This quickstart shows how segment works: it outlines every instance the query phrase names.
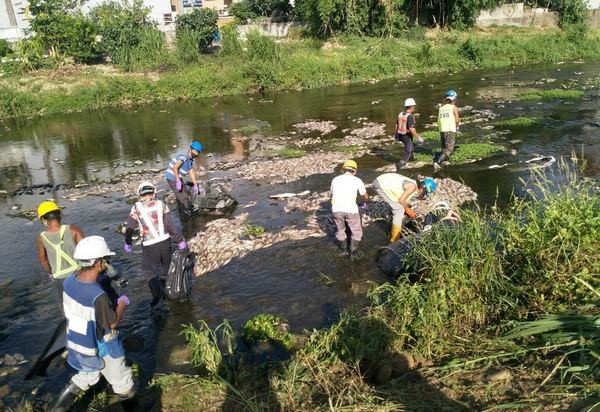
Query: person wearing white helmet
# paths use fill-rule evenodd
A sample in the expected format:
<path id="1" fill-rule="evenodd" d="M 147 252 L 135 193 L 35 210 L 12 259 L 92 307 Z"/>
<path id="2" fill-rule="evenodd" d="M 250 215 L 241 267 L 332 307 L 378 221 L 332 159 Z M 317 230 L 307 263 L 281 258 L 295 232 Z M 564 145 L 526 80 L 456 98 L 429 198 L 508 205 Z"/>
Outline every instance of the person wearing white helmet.
<path id="1" fill-rule="evenodd" d="M 140 182 L 138 189 L 139 200 L 132 207 L 127 220 L 124 250 L 129 253 L 133 251 L 132 238 L 135 227 L 139 228 L 139 232 L 142 239 L 142 271 L 145 276 L 153 298 L 150 306 L 155 306 L 164 295 L 163 290 L 171 260 L 171 238 L 178 244 L 179 249 L 183 250 L 187 248 L 187 244 L 182 235 L 172 220 L 168 206 L 160 200 L 155 198 L 157 188 L 149 181 Z M 160 265 L 160 273 L 157 278 L 155 271 Z"/>
<path id="2" fill-rule="evenodd" d="M 456 133 L 457 133 L 460 122 L 459 110 L 456 104 L 457 94 L 455 90 L 449 90 L 446 94 L 445 103 L 439 108 L 438 117 L 438 128 L 440 133 L 441 151 L 434 160 L 433 165 L 435 170 L 440 169 L 443 162 L 449 160 L 450 155 L 454 152 Z"/>
<path id="3" fill-rule="evenodd" d="M 419 144 L 423 144 L 423 139 L 418 135 L 414 113 L 416 109 L 416 101 L 412 98 L 407 98 L 405 101 L 405 107 L 404 111 L 400 112 L 396 120 L 395 133 L 395 140 L 403 143 L 404 147 L 404 153 L 402 159 L 395 164 L 398 171 L 409 161 L 413 159 L 414 147 L 414 138 L 418 139 Z"/>
<path id="4" fill-rule="evenodd" d="M 127 296 L 118 297 L 116 310 L 113 310 L 106 293 L 97 282 L 99 274 L 106 269 L 109 257 L 114 255 L 102 237 L 98 236 L 90 236 L 82 239 L 75 248 L 74 257 L 82 268 L 64 281 L 63 304 L 67 322 L 67 363 L 79 372 L 71 378 L 70 383 L 61 391 L 52 411 L 66 411 L 79 394 L 96 384 L 102 374 L 122 401 L 131 398 L 135 395 L 132 371 L 125 363 L 124 350 L 120 343 L 116 329 L 129 302 Z"/>
<path id="5" fill-rule="evenodd" d="M 331 200 L 333 217 L 337 229 L 335 235 L 339 251 L 344 255 L 348 255 L 348 243 L 346 231 L 346 224 L 349 227 L 351 234 L 349 249 L 350 259 L 355 260 L 360 258 L 361 254 L 358 250 L 359 243 L 362 239 L 362 226 L 359 211 L 357 204 L 357 195 L 361 196 L 364 203 L 369 199 L 364 184 L 361 179 L 355 176 L 357 169 L 357 163 L 353 160 L 346 160 L 342 166 L 341 174 L 333 179 L 331 185 Z"/>

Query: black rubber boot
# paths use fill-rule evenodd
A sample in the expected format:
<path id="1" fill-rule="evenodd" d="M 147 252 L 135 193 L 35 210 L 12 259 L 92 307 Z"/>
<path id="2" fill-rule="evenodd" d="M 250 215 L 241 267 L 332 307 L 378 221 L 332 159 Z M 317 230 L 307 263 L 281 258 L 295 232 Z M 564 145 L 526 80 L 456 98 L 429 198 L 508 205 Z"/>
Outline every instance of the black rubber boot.
<path id="1" fill-rule="evenodd" d="M 336 240 L 336 242 L 335 242 L 340 256 L 347 256 L 348 254 L 347 240 L 339 241 L 341 240 Z"/>
<path id="2" fill-rule="evenodd" d="M 358 250 L 359 245 L 361 241 L 353 240 L 353 238 L 350 242 L 350 257 L 352 261 L 355 261 L 360 259 L 363 257 L 363 253 Z"/>
<path id="3" fill-rule="evenodd" d="M 160 279 L 156 277 L 155 277 L 148 281 L 148 285 L 151 292 L 153 298 L 151 304 L 152 308 L 153 307 L 163 298 L 163 288 Z"/>
<path id="4" fill-rule="evenodd" d="M 401 160 L 396 163 L 396 167 L 397 171 L 399 171 L 406 165 L 407 161 L 405 160 Z"/>
<path id="5" fill-rule="evenodd" d="M 79 387 L 72 382 L 71 382 L 60 392 L 58 399 L 55 404 L 50 410 L 52 412 L 62 412 L 67 411 L 74 401 L 79 393 L 82 391 Z"/>
<path id="6" fill-rule="evenodd" d="M 447 155 L 442 152 L 443 153 L 440 153 L 434 161 L 433 165 L 436 170 L 440 169 L 442 167 L 442 163 L 448 159 Z"/>

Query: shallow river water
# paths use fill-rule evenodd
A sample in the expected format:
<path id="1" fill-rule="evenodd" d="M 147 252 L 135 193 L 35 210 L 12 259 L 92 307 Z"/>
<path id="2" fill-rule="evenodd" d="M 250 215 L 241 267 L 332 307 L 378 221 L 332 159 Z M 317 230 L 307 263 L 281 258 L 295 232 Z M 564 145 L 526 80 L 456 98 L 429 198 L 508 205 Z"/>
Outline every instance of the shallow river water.
<path id="1" fill-rule="evenodd" d="M 418 128 L 433 121 L 437 103 L 449 87 L 459 91 L 459 105 L 491 110 L 504 119 L 521 116 L 541 117 L 540 125 L 513 130 L 496 141 L 507 147 L 507 153 L 462 166 L 451 166 L 442 173 L 471 187 L 477 192 L 480 205 L 505 205 L 512 192 L 520 194 L 518 179 L 530 173 L 517 163 L 537 155 L 570 156 L 573 151 L 584 156 L 588 163 L 585 173 L 592 178 L 600 176 L 600 109 L 597 89 L 588 91 L 584 100 L 572 102 L 513 102 L 514 94 L 539 87 L 558 88 L 570 79 L 581 80 L 600 75 L 598 63 L 582 63 L 416 77 L 405 81 L 391 81 L 267 95 L 225 97 L 202 101 L 24 119 L 0 123 L 0 188 L 10 193 L 23 186 L 103 181 L 119 173 L 140 169 L 164 168 L 170 156 L 195 138 L 202 141 L 207 150 L 200 163 L 207 169 L 215 161 L 243 159 L 248 153 L 236 139 L 239 129 L 252 124 L 263 128 L 266 135 L 290 134 L 294 124 L 313 119 L 333 121 L 339 128 L 322 139 L 341 137 L 343 129 L 359 127 L 352 119 L 367 118 L 369 122 L 385 123 L 388 135 L 392 133 L 395 117 L 406 97 L 414 97 L 418 104 Z M 374 265 L 376 247 L 386 242 L 386 225 L 381 222 L 367 227 L 363 244 L 367 257 L 357 264 L 336 257 L 330 237 L 281 242 L 238 259 L 195 280 L 191 302 L 167 304 L 156 317 L 149 310 L 150 297 L 140 271 L 140 247 L 131 255 L 122 254 L 123 237 L 114 230 L 124 221 L 131 206 L 127 201 L 131 193 L 111 193 L 83 198 L 74 202 L 61 199 L 62 189 L 33 188 L 31 193 L 0 197 L 0 223 L 3 227 L 0 254 L 0 353 L 22 353 L 30 363 L 44 347 L 57 322 L 59 312 L 52 287 L 37 260 L 33 241 L 42 228 L 40 222 L 16 216 L 20 210 L 33 209 L 43 199 L 56 198 L 64 207 L 65 223 L 77 223 L 86 234 L 102 234 L 116 253 L 115 266 L 130 282 L 124 291 L 132 300 L 120 330 L 134 342 L 129 357 L 140 364 L 142 381 L 159 372 L 190 371 L 173 363 L 169 355 L 182 344 L 181 325 L 203 319 L 213 326 L 228 318 L 235 329 L 258 312 L 273 313 L 287 318 L 293 333 L 329 325 L 346 306 L 358 301 L 371 284 L 387 280 Z M 274 193 L 327 190 L 333 174 L 319 174 L 284 185 L 233 179 L 232 195 L 240 202 L 233 214 L 248 213 L 250 221 L 273 233 L 300 217 L 282 212 L 283 204 L 267 198 Z M 0 386 L 8 382 L 11 391 L 4 404 L 13 406 L 25 399 L 32 399 L 31 391 L 40 388 L 37 397 L 57 390 L 67 382 L 69 371 L 59 366 L 52 369 L 52 378 L 22 382 L 27 363 L 16 372 L 0 377 Z M 391 162 L 372 154 L 358 159 L 360 178 L 369 183 L 378 173 L 374 170 Z M 214 216 L 204 216 L 183 223 L 189 238 Z M 491 133 L 480 128 L 483 124 L 464 128 L 483 135 Z M 407 174 L 432 174 L 430 165 Z M 532 83 L 543 79 L 557 79 L 541 87 Z M 489 165 L 509 163 L 508 167 L 489 170 Z M 206 176 L 234 176 L 225 172 L 210 172 Z M 166 193 L 166 184 L 160 181 L 161 194 Z"/>

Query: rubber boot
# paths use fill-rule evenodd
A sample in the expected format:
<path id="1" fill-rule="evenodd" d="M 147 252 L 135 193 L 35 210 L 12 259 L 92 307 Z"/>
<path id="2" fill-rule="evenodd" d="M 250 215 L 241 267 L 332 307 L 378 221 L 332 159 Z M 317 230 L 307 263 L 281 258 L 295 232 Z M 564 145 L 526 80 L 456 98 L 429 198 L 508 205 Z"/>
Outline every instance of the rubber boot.
<path id="1" fill-rule="evenodd" d="M 392 243 L 398 240 L 400 237 L 402 226 L 394 225 L 393 224 L 391 228 L 390 243 Z"/>
<path id="2" fill-rule="evenodd" d="M 435 170 L 437 170 L 441 169 L 442 165 L 443 162 L 447 160 L 448 160 L 448 156 L 445 153 L 441 152 L 434 161 L 433 165 Z"/>
<path id="3" fill-rule="evenodd" d="M 347 244 L 347 240 L 339 241 L 341 240 L 336 240 L 336 242 L 335 242 L 340 256 L 347 256 L 348 254 Z"/>
<path id="4" fill-rule="evenodd" d="M 352 261 L 354 261 L 358 260 L 363 257 L 363 253 L 360 251 L 358 249 L 360 243 L 361 242 L 353 239 L 351 239 L 350 244 L 350 257 Z"/>
<path id="5" fill-rule="evenodd" d="M 148 281 L 148 285 L 151 292 L 153 298 L 151 304 L 153 308 L 160 300 L 163 296 L 163 290 L 161 282 L 159 278 L 155 277 Z"/>
<path id="6" fill-rule="evenodd" d="M 407 161 L 405 160 L 399 160 L 396 164 L 396 170 L 399 171 L 406 165 Z"/>
<path id="7" fill-rule="evenodd" d="M 72 381 L 60 392 L 58 399 L 55 404 L 50 410 L 52 412 L 62 412 L 67 411 L 72 404 L 75 400 L 78 395 L 82 390 L 76 385 Z"/>

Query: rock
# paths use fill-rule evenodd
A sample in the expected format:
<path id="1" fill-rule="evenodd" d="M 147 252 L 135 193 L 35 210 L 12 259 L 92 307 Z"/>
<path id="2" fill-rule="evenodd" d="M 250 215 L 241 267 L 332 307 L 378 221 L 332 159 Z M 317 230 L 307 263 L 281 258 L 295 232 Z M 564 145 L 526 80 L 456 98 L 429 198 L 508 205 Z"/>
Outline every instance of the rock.
<path id="1" fill-rule="evenodd" d="M 10 386 L 7 384 L 0 386 L 0 398 L 3 398 L 9 395 L 11 391 Z"/>
<path id="2" fill-rule="evenodd" d="M 488 381 L 493 382 L 505 381 L 510 380 L 512 375 L 510 371 L 508 369 L 504 368 L 492 368 L 485 373 L 485 376 Z"/>
<path id="3" fill-rule="evenodd" d="M 174 347 L 169 357 L 169 362 L 173 365 L 181 365 L 190 364 L 193 356 L 192 349 L 187 345 L 179 345 Z"/>
<path id="4" fill-rule="evenodd" d="M 134 164 L 140 166 L 144 164 L 144 162 L 140 160 L 136 160 L 135 159 Z"/>
<path id="5" fill-rule="evenodd" d="M 9 354 L 5 354 L 3 358 L 3 363 L 8 366 L 13 366 L 18 364 L 18 362 L 16 358 Z"/>
<path id="6" fill-rule="evenodd" d="M 392 360 L 391 365 L 394 375 L 399 376 L 406 374 L 407 372 L 416 367 L 415 359 L 413 357 L 410 353 L 400 353 Z"/>
<path id="7" fill-rule="evenodd" d="M 392 376 L 393 370 L 392 366 L 390 364 L 386 363 L 381 365 L 377 368 L 377 369 L 375 373 L 374 380 L 376 384 L 381 385 L 386 383 L 390 381 Z"/>

